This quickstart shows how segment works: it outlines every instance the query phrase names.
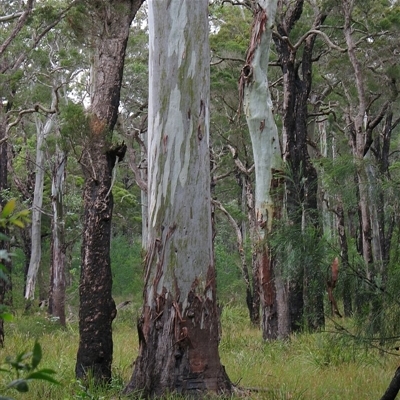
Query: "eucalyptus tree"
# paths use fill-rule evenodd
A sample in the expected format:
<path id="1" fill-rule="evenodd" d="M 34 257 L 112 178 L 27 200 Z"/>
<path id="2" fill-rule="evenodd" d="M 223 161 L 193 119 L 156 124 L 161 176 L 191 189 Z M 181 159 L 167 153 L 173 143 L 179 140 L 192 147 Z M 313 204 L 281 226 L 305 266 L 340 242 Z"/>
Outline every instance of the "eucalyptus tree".
<path id="1" fill-rule="evenodd" d="M 260 1 L 253 2 L 253 23 L 250 42 L 246 57 L 246 62 L 241 73 L 239 85 L 240 93 L 252 143 L 255 171 L 255 210 L 256 232 L 253 245 L 255 256 L 256 268 L 259 279 L 259 288 L 261 300 L 263 338 L 268 339 L 277 338 L 280 334 L 278 314 L 278 298 L 284 291 L 280 286 L 277 294 L 277 287 L 281 282 L 275 259 L 268 242 L 271 233 L 275 222 L 280 218 L 282 203 L 279 192 L 281 184 L 281 151 L 276 123 L 274 119 L 272 103 L 267 74 L 272 36 L 272 26 L 274 25 L 277 6 L 277 1 Z M 279 299 L 280 313 L 284 312 L 285 305 L 283 299 Z"/>
<path id="2" fill-rule="evenodd" d="M 90 375 L 97 381 L 108 382 L 111 378 L 111 368 L 113 351 L 112 332 L 112 322 L 116 314 L 116 306 L 111 294 L 112 282 L 110 258 L 111 221 L 113 208 L 112 179 L 113 168 L 123 159 L 126 149 L 126 144 L 112 144 L 111 137 L 117 119 L 126 48 L 131 24 L 143 0 L 93 1 L 83 3 L 80 18 L 75 25 L 85 32 L 85 37 L 92 53 L 90 71 L 90 105 L 88 111 L 88 131 L 84 140 L 82 154 L 80 160 L 85 180 L 83 192 L 84 206 L 84 225 L 83 230 L 81 272 L 79 291 L 80 298 L 79 317 L 79 331 L 80 337 L 75 370 L 77 378 L 84 378 Z"/>
<path id="3" fill-rule="evenodd" d="M 172 391 L 195 396 L 210 392 L 230 393 L 231 385 L 220 360 L 218 352 L 219 330 L 219 313 L 216 300 L 215 270 L 212 237 L 209 142 L 209 82 L 208 0 L 173 0 L 169 1 L 153 0 L 149 2 L 149 126 L 148 166 L 149 172 L 149 222 L 145 271 L 144 305 L 138 322 L 139 354 L 135 362 L 132 378 L 125 390 L 126 394 L 141 390 L 145 396 L 160 396 Z"/>
<path id="4" fill-rule="evenodd" d="M 6 203 L 5 191 L 9 188 L 8 177 L 8 167 L 7 163 L 8 157 L 8 118 L 7 116 L 11 109 L 14 95 L 16 90 L 15 83 L 15 72 L 21 64 L 17 62 L 19 54 L 15 54 L 13 59 L 9 61 L 9 56 L 6 52 L 23 28 L 32 12 L 33 6 L 33 1 L 31 0 L 21 9 L 16 9 L 14 4 L 10 4 L 9 7 L 2 7 L 2 16 L 0 22 L 4 28 L 2 36 L 3 43 L 0 47 L 0 73 L 2 74 L 0 98 L 1 98 L 0 107 L 0 207 L 3 208 Z M 4 280 L 0 285 L 0 303 L 4 303 L 6 292 L 9 287 Z M 11 264 L 9 260 L 4 260 L 4 264 L 8 271 L 7 275 L 10 276 L 11 268 Z M 3 320 L 0 318 L 0 336 L 3 342 L 4 337 Z M 0 248 L 5 249 L 9 249 L 8 244 L 1 239 L 0 244 Z M 5 228 L 1 228 L 0 234 L 6 233 Z"/>
<path id="5" fill-rule="evenodd" d="M 8 173 L 9 147 L 8 141 L 12 129 L 18 125 L 26 114 L 36 113 L 39 109 L 32 104 L 25 107 L 18 103 L 18 97 L 21 92 L 21 83 L 24 78 L 24 65 L 30 57 L 32 52 L 51 29 L 55 27 L 65 16 L 68 11 L 74 5 L 75 1 L 65 2 L 54 1 L 51 5 L 45 4 L 37 4 L 32 0 L 24 2 L 6 2 L 1 4 L 1 13 L 0 22 L 2 26 L 1 37 L 2 43 L 0 47 L 0 72 L 1 76 L 0 95 L 1 99 L 0 108 L 0 206 L 4 205 L 5 197 L 5 192 L 9 187 Z M 0 299 L 4 298 L 6 286 L 2 285 L 0 289 Z M 8 269 L 12 267 L 7 264 Z"/>
<path id="6" fill-rule="evenodd" d="M 390 56 L 395 52 L 398 35 L 398 5 L 383 1 L 378 3 L 372 8 L 367 10 L 366 5 L 352 1 L 344 1 L 340 9 L 343 19 L 343 38 L 347 46 L 348 66 L 348 77 L 352 77 L 351 82 L 344 76 L 342 86 L 347 107 L 344 112 L 346 126 L 344 130 L 348 135 L 354 164 L 359 222 L 359 252 L 363 259 L 364 269 L 361 274 L 369 288 L 377 279 L 381 282 L 378 286 L 381 290 L 385 290 L 391 251 L 393 230 L 397 216 L 392 212 L 397 209 L 395 197 L 389 197 L 391 191 L 384 190 L 380 182 L 386 182 L 387 188 L 390 181 L 390 154 L 392 133 L 399 121 L 393 120 L 393 112 L 399 112 L 396 104 L 399 90 L 396 71 L 397 59 Z M 382 319 L 378 317 L 382 309 L 381 295 L 368 296 L 371 301 L 373 330 L 378 332 L 382 327 Z M 382 9 L 386 9 L 383 15 Z"/>
<path id="7" fill-rule="evenodd" d="M 43 122 L 40 117 L 36 116 L 35 120 L 37 132 L 36 147 L 35 176 L 34 194 L 33 198 L 32 207 L 31 238 L 31 254 L 29 266 L 26 279 L 25 296 L 26 300 L 33 300 L 35 291 L 36 280 L 41 260 L 41 225 L 43 198 L 43 194 L 45 173 L 45 151 L 44 147 L 47 137 L 53 132 L 56 115 L 55 105 L 56 99 L 56 94 L 53 94 L 53 100 L 50 111 Z"/>
<path id="8" fill-rule="evenodd" d="M 278 55 L 278 63 L 281 67 L 283 78 L 282 136 L 283 146 L 283 158 L 285 162 L 286 174 L 285 184 L 286 212 L 288 220 L 299 235 L 304 235 L 312 230 L 321 231 L 318 202 L 318 178 L 317 171 L 311 160 L 309 148 L 309 99 L 312 86 L 313 64 L 326 50 L 321 48 L 316 55 L 315 44 L 321 25 L 327 17 L 327 13 L 318 7 L 316 2 L 312 2 L 312 7 L 307 8 L 304 0 L 297 0 L 293 2 L 280 2 L 277 20 L 276 30 L 273 35 Z M 309 254 L 304 254 L 290 262 L 300 264 L 290 266 L 291 273 L 288 290 L 289 308 L 289 320 L 290 330 L 298 329 L 305 320 L 309 328 L 314 329 L 324 325 L 324 315 L 323 302 L 324 284 L 318 263 L 320 260 L 312 259 Z M 311 26 L 306 27 L 306 32 L 301 32 L 301 28 L 294 33 L 296 25 L 300 25 L 299 20 L 306 11 L 308 20 L 313 19 Z M 288 247 L 295 248 L 300 241 L 291 235 L 292 244 Z M 307 240 L 318 240 L 318 236 L 312 234 Z M 304 248 L 302 252 L 309 251 Z M 301 37 L 296 38 L 296 34 Z"/>

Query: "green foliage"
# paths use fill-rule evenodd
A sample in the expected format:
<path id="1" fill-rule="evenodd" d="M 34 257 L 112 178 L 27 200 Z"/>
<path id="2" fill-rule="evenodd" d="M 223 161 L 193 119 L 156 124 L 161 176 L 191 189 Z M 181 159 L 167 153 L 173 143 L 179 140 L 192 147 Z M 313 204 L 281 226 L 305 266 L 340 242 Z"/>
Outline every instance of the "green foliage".
<path id="1" fill-rule="evenodd" d="M 10 199 L 4 206 L 0 213 L 0 228 L 5 229 L 14 226 L 22 228 L 30 221 L 28 217 L 30 213 L 29 210 L 25 210 L 19 211 L 16 210 L 16 199 Z M 7 312 L 7 307 L 0 303 L 0 319 L 7 321 L 12 320 L 12 315 Z M 6 249 L 0 249 L 0 260 L 10 261 L 10 255 Z M 4 266 L 0 261 L 0 279 L 8 281 L 9 277 L 7 276 L 6 271 Z M 0 241 L 7 241 L 8 237 L 4 233 L 0 232 Z"/>
<path id="2" fill-rule="evenodd" d="M 0 228 L 4 228 L 7 226 L 13 225 L 24 229 L 25 224 L 29 222 L 29 218 L 28 217 L 30 213 L 29 210 L 16 211 L 16 199 L 12 199 L 6 203 L 2 210 L 0 214 Z"/>
<path id="3" fill-rule="evenodd" d="M 14 357 L 8 356 L 6 357 L 4 366 L 0 370 L 1 373 L 12 373 L 15 378 L 6 386 L 5 390 L 14 389 L 21 393 L 25 393 L 29 391 L 29 383 L 34 380 L 42 380 L 55 384 L 59 384 L 59 382 L 53 378 L 55 371 L 51 369 L 37 369 L 42 359 L 42 349 L 39 343 L 35 342 L 32 352 L 23 351 L 25 352 L 20 353 Z M 10 398 L 0 397 L 0 400 L 5 400 Z"/>
<path id="4" fill-rule="evenodd" d="M 140 302 L 141 299 L 143 283 L 143 274 L 141 250 L 141 245 L 139 241 L 132 241 L 120 234 L 112 239 L 111 248 L 111 266 L 113 277 L 113 295 L 118 297 L 129 298 L 133 297 Z"/>
<path id="5" fill-rule="evenodd" d="M 75 103 L 71 101 L 66 105 L 60 106 L 60 129 L 62 138 L 71 142 L 74 143 L 79 139 L 83 139 L 89 130 L 89 120 L 84 108 L 82 104 Z M 83 144 L 79 143 L 79 140 L 77 144 Z"/>
<path id="6" fill-rule="evenodd" d="M 233 303 L 222 307 L 222 335 L 220 345 L 220 356 L 229 377 L 236 384 L 238 392 L 233 395 L 231 399 L 273 400 L 301 399 L 308 400 L 332 399 L 341 400 L 357 400 L 361 398 L 380 398 L 398 365 L 398 356 L 379 352 L 351 335 L 354 330 L 352 320 L 337 320 L 343 327 L 329 321 L 326 332 L 293 335 L 287 340 L 264 342 L 261 338 L 260 331 L 249 324 L 247 308 Z M 59 327 L 51 332 L 46 331 L 41 338 L 43 357 L 41 362 L 56 372 L 60 385 L 50 385 L 45 381 L 29 382 L 29 394 L 15 392 L 15 398 L 19 400 L 26 398 L 30 400 L 57 399 L 70 400 L 87 399 L 100 400 L 120 398 L 122 389 L 132 376 L 132 362 L 137 357 L 138 341 L 135 328 L 137 314 L 135 310 L 137 304 L 119 311 L 113 325 L 114 349 L 112 383 L 108 386 L 95 386 L 90 380 L 85 387 L 73 377 L 76 357 L 76 349 L 79 339 L 77 321 L 69 322 L 65 331 Z M 31 337 L 21 332 L 21 325 L 26 327 L 46 318 L 37 316 L 33 321 L 33 317 L 17 312 L 16 318 L 8 333 L 7 347 L 9 353 L 19 353 L 19 349 L 30 345 Z M 188 399 L 181 396 L 170 394 L 165 399 Z M 0 385 L 5 385 L 4 379 L 7 375 L 0 373 Z M 140 393 L 136 393 L 135 398 L 140 399 Z M 126 311 L 127 317 L 123 316 Z"/>

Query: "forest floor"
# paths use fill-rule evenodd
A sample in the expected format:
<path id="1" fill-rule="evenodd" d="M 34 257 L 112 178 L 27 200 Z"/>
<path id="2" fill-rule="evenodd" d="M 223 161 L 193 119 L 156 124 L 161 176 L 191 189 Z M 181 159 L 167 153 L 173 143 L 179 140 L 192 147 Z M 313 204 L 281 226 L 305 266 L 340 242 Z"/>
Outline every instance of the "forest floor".
<path id="1" fill-rule="evenodd" d="M 349 335 L 347 331 L 329 321 L 324 332 L 294 335 L 287 341 L 264 342 L 261 337 L 261 331 L 249 325 L 247 313 L 244 308 L 229 305 L 224 307 L 222 315 L 222 337 L 220 346 L 221 359 L 232 382 L 240 388 L 239 392 L 242 398 L 251 399 L 291 400 L 298 399 L 306 400 L 335 399 L 341 400 L 380 399 L 387 387 L 399 363 L 399 356 L 367 346 L 365 342 Z M 16 377 L 0 370 L 0 395 L 26 400 L 119 399 L 121 391 L 132 373 L 132 364 L 137 354 L 138 344 L 135 323 L 139 310 L 137 306 L 132 305 L 120 311 L 114 323 L 114 347 L 113 380 L 110 387 L 104 388 L 85 387 L 74 379 L 75 360 L 78 344 L 78 322 L 73 316 L 65 329 L 61 329 L 56 322 L 49 320 L 43 310 L 30 315 L 16 314 L 12 322 L 7 322 L 5 348 L 0 350 L 0 368 L 5 368 L 4 361 L 6 357 L 32 350 L 36 339 L 40 342 L 43 352 L 43 358 L 39 368 L 50 368 L 56 371 L 55 377 L 61 385 L 55 385 L 47 382 L 33 381 L 29 384 L 29 393 L 21 394 L 11 389 L 2 393 L 4 386 Z M 338 320 L 338 323 L 350 325 L 351 321 Z"/>

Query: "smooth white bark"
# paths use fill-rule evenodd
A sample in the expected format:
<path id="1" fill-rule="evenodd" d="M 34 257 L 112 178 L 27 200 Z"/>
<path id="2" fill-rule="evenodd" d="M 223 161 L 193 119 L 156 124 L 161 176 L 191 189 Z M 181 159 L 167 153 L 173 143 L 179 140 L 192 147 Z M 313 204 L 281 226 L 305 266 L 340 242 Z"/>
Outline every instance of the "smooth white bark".
<path id="1" fill-rule="evenodd" d="M 272 215 L 273 211 L 273 201 L 271 197 L 271 193 L 272 171 L 281 169 L 281 152 L 277 129 L 273 114 L 273 106 L 268 85 L 268 79 L 267 74 L 272 33 L 271 28 L 274 22 L 277 5 L 277 0 L 261 0 L 256 2 L 265 12 L 267 17 L 265 31 L 260 34 L 258 44 L 255 44 L 254 55 L 250 65 L 252 69 L 251 78 L 244 88 L 243 106 L 251 137 L 255 168 L 255 177 L 256 181 L 255 196 L 256 219 L 260 222 L 266 222 L 269 230 L 273 219 Z M 264 234 L 262 228 L 259 233 L 261 238 Z"/>
<path id="2" fill-rule="evenodd" d="M 37 138 L 36 151 L 36 169 L 34 195 L 32 206 L 32 223 L 31 227 L 32 251 L 28 270 L 25 294 L 25 298 L 28 300 L 33 300 L 35 291 L 36 281 L 41 259 L 41 221 L 43 198 L 43 192 L 45 172 L 45 153 L 43 149 L 46 138 L 49 134 L 52 131 L 55 119 L 55 114 L 51 114 L 47 118 L 45 123 L 43 124 L 39 117 L 36 118 Z"/>
<path id="3" fill-rule="evenodd" d="M 147 271 L 147 282 L 152 282 L 156 275 L 160 274 L 157 287 L 149 286 L 147 304 L 154 303 L 157 293 L 168 292 L 175 292 L 175 279 L 179 279 L 180 298 L 185 299 L 191 289 L 194 279 L 199 278 L 204 286 L 208 267 L 213 265 L 210 193 L 209 160 L 209 74 L 205 64 L 209 63 L 208 40 L 199 41 L 199 37 L 204 37 L 204 31 L 198 34 L 192 33 L 189 21 L 195 16 L 207 12 L 204 2 L 172 1 L 167 7 L 167 13 L 159 13 L 166 7 L 159 7 L 160 0 L 149 2 L 149 29 L 150 45 L 149 78 L 150 82 L 149 95 L 149 142 L 148 146 L 149 196 L 148 257 L 157 257 L 162 264 L 162 272 L 153 267 Z M 163 254 L 154 254 L 158 245 L 163 247 Z M 200 29 L 208 30 L 208 26 L 204 26 Z"/>
<path id="4" fill-rule="evenodd" d="M 285 285 L 275 268 L 275 264 L 266 240 L 266 235 L 271 231 L 274 218 L 280 214 L 280 205 L 276 204 L 276 191 L 279 180 L 275 175 L 281 170 L 281 152 L 277 128 L 273 114 L 273 106 L 270 93 L 267 73 L 272 33 L 271 29 L 274 22 L 277 6 L 277 0 L 259 0 L 255 11 L 249 49 L 247 54 L 246 63 L 241 75 L 241 88 L 243 95 L 243 106 L 251 138 L 255 169 L 255 217 L 256 221 L 255 232 L 253 236 L 253 246 L 255 258 L 254 268 L 259 278 L 259 288 L 262 312 L 262 324 L 263 338 L 268 339 L 276 338 L 284 330 L 283 336 L 287 334 L 286 330 L 278 325 L 287 326 L 288 315 L 285 300 L 287 295 L 284 291 Z"/>

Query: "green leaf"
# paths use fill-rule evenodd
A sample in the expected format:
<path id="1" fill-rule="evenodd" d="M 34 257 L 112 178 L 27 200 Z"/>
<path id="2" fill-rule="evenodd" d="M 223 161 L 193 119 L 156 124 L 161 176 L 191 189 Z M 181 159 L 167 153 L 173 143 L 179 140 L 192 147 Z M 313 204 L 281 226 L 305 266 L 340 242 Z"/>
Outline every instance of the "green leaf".
<path id="1" fill-rule="evenodd" d="M 23 222 L 18 219 L 14 219 L 10 220 L 10 224 L 11 222 L 12 224 L 21 228 L 24 228 L 25 226 Z"/>
<path id="2" fill-rule="evenodd" d="M 0 319 L 4 320 L 2 321 L 11 322 L 13 319 L 13 315 L 10 313 L 0 313 Z"/>
<path id="3" fill-rule="evenodd" d="M 6 235 L 0 232 L 0 241 L 10 241 L 10 238 Z"/>
<path id="4" fill-rule="evenodd" d="M 43 371 L 51 371 L 52 374 L 56 372 L 55 371 L 49 370 L 39 370 L 41 371 L 37 371 L 30 374 L 25 378 L 28 380 L 44 380 L 51 383 L 56 384 L 60 384 L 59 382 L 47 373 Z"/>
<path id="5" fill-rule="evenodd" d="M 12 199 L 8 201 L 8 202 L 4 207 L 2 211 L 1 216 L 2 218 L 6 218 L 14 211 L 16 203 L 16 200 L 14 199 Z"/>
<path id="6" fill-rule="evenodd" d="M 17 213 L 17 216 L 20 218 L 24 218 L 29 216 L 30 214 L 30 210 L 26 209 L 24 210 L 23 210 Z"/>
<path id="7" fill-rule="evenodd" d="M 7 384 L 7 388 L 13 388 L 17 390 L 19 392 L 24 393 L 28 392 L 29 388 L 26 380 L 24 379 L 19 379 L 12 381 L 8 386 Z"/>
<path id="8" fill-rule="evenodd" d="M 39 364 L 42 358 L 42 350 L 40 344 L 36 341 L 34 345 L 32 357 L 32 369 L 35 369 Z"/>

